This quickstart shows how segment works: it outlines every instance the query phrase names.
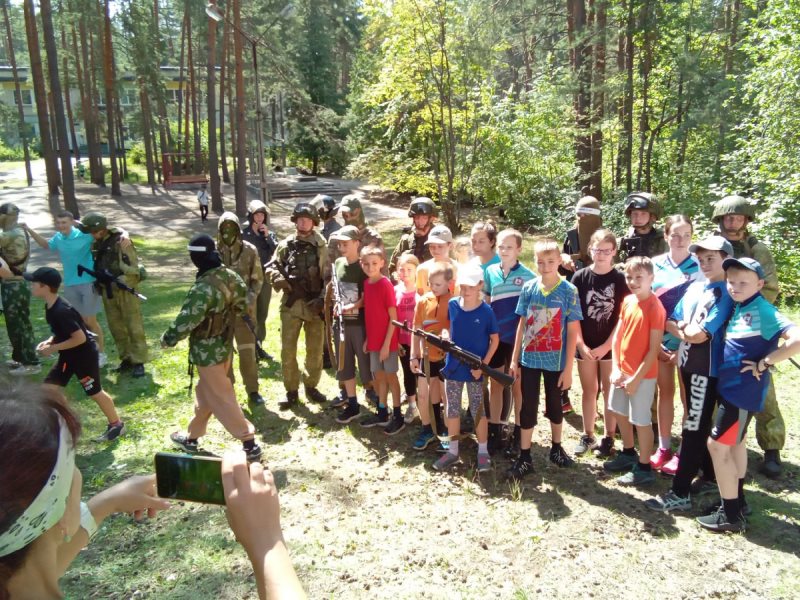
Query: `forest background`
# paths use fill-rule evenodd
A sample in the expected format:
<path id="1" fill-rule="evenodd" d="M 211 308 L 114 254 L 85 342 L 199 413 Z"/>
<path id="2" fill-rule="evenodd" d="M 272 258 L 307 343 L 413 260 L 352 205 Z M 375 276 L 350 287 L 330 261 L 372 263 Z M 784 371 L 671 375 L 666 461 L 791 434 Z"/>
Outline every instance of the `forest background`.
<path id="1" fill-rule="evenodd" d="M 79 121 L 85 130 L 89 177 L 117 194 L 130 165 L 142 164 L 151 186 L 161 180 L 161 151 L 187 151 L 207 165 L 214 205 L 221 209 L 220 180 L 237 183 L 237 211 L 244 210 L 246 167 L 256 172 L 254 123 L 260 118 L 265 132 L 268 164 L 305 166 L 309 171 L 360 178 L 400 193 L 430 195 L 440 203 L 444 222 L 458 229 L 464 208 L 500 209 L 512 225 L 562 236 L 571 223 L 573 202 L 585 192 L 602 199 L 605 222 L 620 233 L 625 227 L 621 203 L 631 190 L 654 191 L 669 213 L 684 212 L 697 218 L 700 231 L 709 230 L 711 202 L 734 191 L 752 198 L 759 215 L 753 232 L 771 246 L 779 264 L 784 300 L 798 300 L 800 194 L 800 52 L 800 0 L 307 0 L 230 0 L 217 8 L 226 17 L 218 23 L 207 16 L 204 0 L 44 0 L 2 1 L 5 24 L 0 63 L 29 67 L 34 79 L 41 136 L 31 140 L 13 105 L 1 105 L 3 156 L 20 158 L 27 145 L 47 159 L 51 194 L 63 193 L 63 204 L 77 212 L 68 151 Z M 168 96 L 162 66 L 179 67 L 180 93 Z M 261 111 L 255 107 L 252 44 L 260 64 Z M 64 90 L 78 87 L 81 103 L 72 107 Z M 100 159 L 103 153 L 116 157 L 105 170 Z M 130 138 L 125 153 L 118 148 L 124 137 Z M 122 111 L 120 93 L 131 97 Z"/>

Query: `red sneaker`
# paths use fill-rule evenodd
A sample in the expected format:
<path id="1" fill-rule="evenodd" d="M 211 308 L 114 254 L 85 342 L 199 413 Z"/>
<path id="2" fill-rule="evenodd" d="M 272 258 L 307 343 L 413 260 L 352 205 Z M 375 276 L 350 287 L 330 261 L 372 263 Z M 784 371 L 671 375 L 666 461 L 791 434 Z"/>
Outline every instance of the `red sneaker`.
<path id="1" fill-rule="evenodd" d="M 661 467 L 661 472 L 667 475 L 674 476 L 677 472 L 679 464 L 679 460 L 680 456 L 679 453 L 675 453 L 669 461 Z"/>
<path id="2" fill-rule="evenodd" d="M 651 456 L 650 461 L 651 467 L 656 470 L 659 470 L 665 465 L 669 462 L 673 455 L 672 451 L 669 449 L 664 449 L 660 448 Z"/>

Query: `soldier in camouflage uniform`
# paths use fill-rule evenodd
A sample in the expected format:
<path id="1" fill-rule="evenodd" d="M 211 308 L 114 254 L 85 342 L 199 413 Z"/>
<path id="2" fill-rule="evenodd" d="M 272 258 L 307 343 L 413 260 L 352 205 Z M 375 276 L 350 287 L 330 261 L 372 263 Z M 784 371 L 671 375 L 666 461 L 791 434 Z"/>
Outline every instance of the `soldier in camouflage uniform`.
<path id="1" fill-rule="evenodd" d="M 116 370 L 120 372 L 130 371 L 133 377 L 143 377 L 145 373 L 143 363 L 147 361 L 147 346 L 139 299 L 128 292 L 104 287 L 99 288 L 103 301 L 104 309 L 112 336 L 115 341 L 121 362 Z M 137 255 L 133 244 L 123 247 L 120 243 L 123 231 L 116 228 L 109 228 L 106 216 L 96 212 L 91 212 L 86 214 L 79 228 L 92 234 L 95 240 L 92 245 L 92 254 L 94 258 L 94 270 L 99 273 L 106 271 L 132 288 L 136 288 L 140 282 L 140 270 Z"/>
<path id="2" fill-rule="evenodd" d="M 12 203 L 4 203 L 0 208 L 0 255 L 3 261 L 0 271 L 0 290 L 5 317 L 8 336 L 12 347 L 12 360 L 8 362 L 11 374 L 18 375 L 34 374 L 40 371 L 41 367 L 35 350 L 33 332 L 30 320 L 30 301 L 31 295 L 30 284 L 22 278 L 30 256 L 30 242 L 27 232 L 18 222 L 19 208 Z"/>
<path id="3" fill-rule="evenodd" d="M 412 200 L 407 215 L 413 219 L 413 227 L 404 232 L 391 256 L 389 268 L 390 274 L 395 272 L 398 260 L 403 253 L 410 252 L 418 258 L 420 264 L 432 258 L 427 243 L 428 235 L 434 225 L 438 211 L 433 201 L 427 197 L 417 197 Z"/>
<path id="4" fill-rule="evenodd" d="M 286 399 L 278 405 L 283 409 L 288 409 L 297 403 L 300 375 L 297 363 L 297 347 L 300 330 L 304 329 L 306 345 L 305 372 L 303 376 L 306 397 L 313 402 L 323 402 L 327 399 L 316 387 L 320 380 L 322 368 L 322 351 L 324 336 L 324 323 L 321 315 L 324 302 L 324 291 L 323 274 L 328 261 L 326 240 L 314 227 L 319 224 L 319 212 L 306 201 L 295 205 L 291 218 L 297 230 L 277 246 L 275 263 L 268 272 L 275 290 L 283 291 L 280 309 L 281 319 L 281 360 Z"/>
<path id="5" fill-rule="evenodd" d="M 668 252 L 669 248 L 662 230 L 657 228 L 655 224 L 661 216 L 661 208 L 657 200 L 650 192 L 633 192 L 626 197 L 625 212 L 631 223 L 631 227 L 626 235 L 621 238 L 619 246 L 619 259 L 622 263 L 635 256 L 653 257 Z"/>
<path id="6" fill-rule="evenodd" d="M 191 239 L 189 246 L 190 258 L 198 270 L 196 278 L 176 319 L 161 336 L 161 347 L 173 347 L 182 339 L 189 337 L 189 363 L 197 367 L 199 379 L 195 392 L 194 416 L 187 427 L 187 435 L 175 431 L 170 437 L 175 445 L 187 452 L 194 453 L 198 451 L 198 439 L 205 434 L 209 418 L 214 415 L 232 436 L 242 441 L 249 460 L 259 459 L 263 450 L 255 443 L 255 428 L 245 417 L 236 399 L 234 388 L 228 374 L 232 360 L 235 320 L 248 311 L 247 287 L 239 275 L 223 265 L 212 238 L 204 233 Z"/>
<path id="7" fill-rule="evenodd" d="M 310 204 L 317 209 L 323 226 L 321 232 L 326 241 L 330 241 L 330 236 L 335 232 L 339 230 L 342 226 L 335 218 L 338 211 L 335 200 L 330 195 L 319 194 L 311 200 Z"/>
<path id="8" fill-rule="evenodd" d="M 765 280 L 761 293 L 769 302 L 774 304 L 779 292 L 779 285 L 777 271 L 773 257 L 769 249 L 747 230 L 747 224 L 755 219 L 755 208 L 745 197 L 733 195 L 723 198 L 715 204 L 712 219 L 719 227 L 717 234 L 726 238 L 732 244 L 735 258 L 747 257 L 757 260 L 764 270 Z M 782 469 L 780 454 L 785 442 L 785 424 L 777 402 L 773 378 L 770 378 L 763 410 L 755 415 L 757 442 L 764 452 L 764 460 L 760 468 L 761 472 L 772 478 L 780 476 Z"/>
<path id="9" fill-rule="evenodd" d="M 237 273 L 247 285 L 247 295 L 248 313 L 251 319 L 255 321 L 257 300 L 264 281 L 264 273 L 258 251 L 254 245 L 243 240 L 238 218 L 234 213 L 226 211 L 220 217 L 218 223 L 218 248 L 224 265 Z M 264 400 L 258 390 L 258 368 L 256 354 L 256 337 L 241 317 L 236 317 L 234 336 L 239 357 L 239 370 L 250 401 L 256 404 L 263 404 Z M 233 370 L 231 366 L 230 376 L 233 381 Z"/>
<path id="10" fill-rule="evenodd" d="M 336 240 L 330 240 L 331 235 L 341 229 L 342 225 L 335 218 L 338 208 L 334 199 L 330 195 L 318 194 L 310 202 L 311 206 L 317 210 L 322 224 L 321 232 L 328 245 L 329 264 L 326 269 L 326 282 L 330 280 L 333 259 L 329 259 L 338 253 L 338 246 Z M 323 346 L 323 368 L 328 369 L 332 367 L 330 356 L 330 336 L 332 332 L 330 325 L 332 318 L 332 293 L 330 288 L 326 288 L 325 297 L 325 342 Z"/>

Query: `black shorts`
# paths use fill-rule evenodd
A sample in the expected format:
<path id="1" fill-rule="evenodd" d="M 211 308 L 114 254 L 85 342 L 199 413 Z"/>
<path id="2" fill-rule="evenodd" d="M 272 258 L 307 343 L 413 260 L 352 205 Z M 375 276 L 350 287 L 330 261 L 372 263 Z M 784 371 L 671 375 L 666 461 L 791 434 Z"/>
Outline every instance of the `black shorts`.
<path id="1" fill-rule="evenodd" d="M 507 369 L 510 365 L 514 347 L 514 343 L 507 343 L 500 341 L 498 347 L 489 363 L 490 367 L 498 369 Z"/>
<path id="2" fill-rule="evenodd" d="M 90 343 L 66 353 L 59 353 L 59 360 L 51 369 L 45 379 L 45 383 L 66 387 L 74 374 L 81 384 L 87 396 L 93 396 L 102 391 L 99 368 L 99 358 L 97 350 L 94 344 Z"/>
<path id="3" fill-rule="evenodd" d="M 736 446 L 744 440 L 749 423 L 752 418 L 754 413 L 738 407 L 720 397 L 715 420 L 710 435 L 711 439 L 728 446 Z"/>
<path id="4" fill-rule="evenodd" d="M 441 372 L 445 365 L 445 359 L 440 361 L 429 361 L 429 365 L 430 375 L 431 378 L 437 378 L 441 381 L 444 381 L 444 377 Z M 425 378 L 424 371 L 424 361 L 420 359 L 420 369 L 424 373 L 416 375 L 419 378 Z"/>

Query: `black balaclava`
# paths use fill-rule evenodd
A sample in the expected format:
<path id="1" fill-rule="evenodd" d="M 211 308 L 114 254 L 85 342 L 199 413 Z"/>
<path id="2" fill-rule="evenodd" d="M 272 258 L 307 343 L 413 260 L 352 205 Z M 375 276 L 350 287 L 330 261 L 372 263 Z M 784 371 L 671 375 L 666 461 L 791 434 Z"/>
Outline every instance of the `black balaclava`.
<path id="1" fill-rule="evenodd" d="M 198 234 L 191 239 L 188 247 L 192 263 L 198 268 L 197 278 L 209 270 L 215 268 L 222 266 L 222 260 L 220 254 L 217 252 L 214 240 L 208 234 Z"/>

